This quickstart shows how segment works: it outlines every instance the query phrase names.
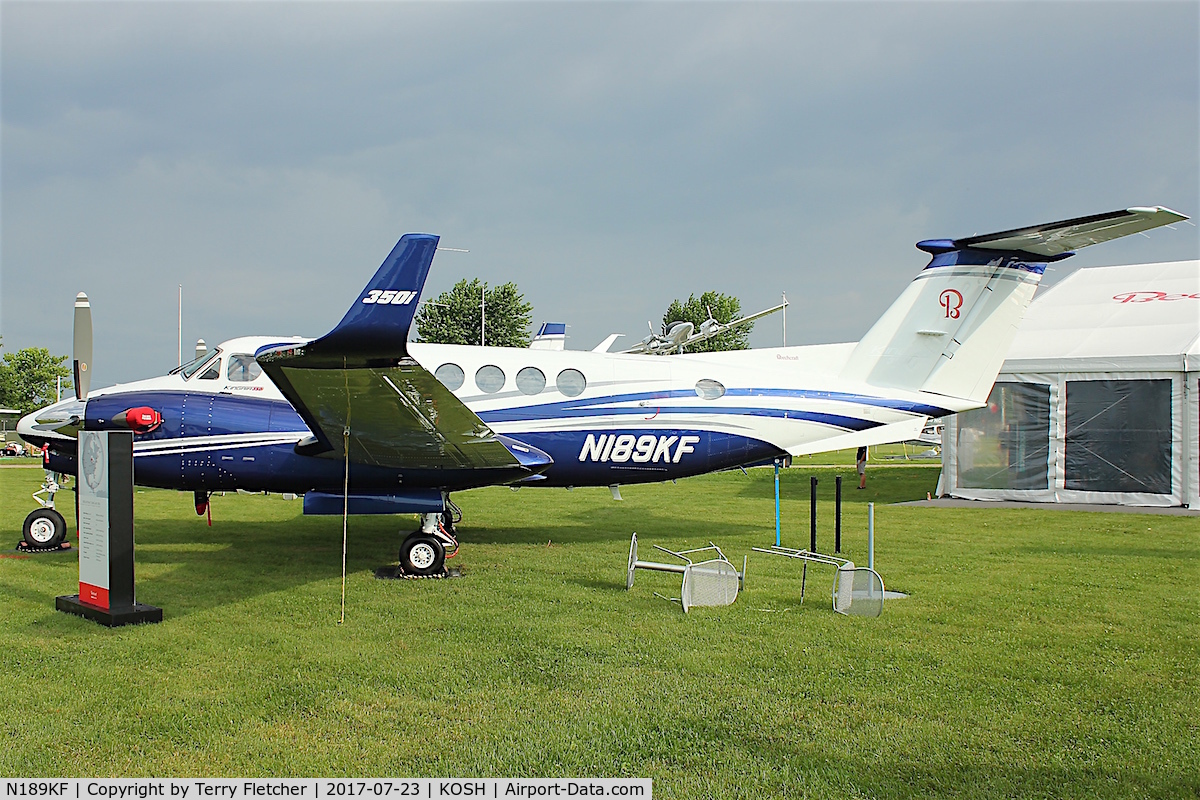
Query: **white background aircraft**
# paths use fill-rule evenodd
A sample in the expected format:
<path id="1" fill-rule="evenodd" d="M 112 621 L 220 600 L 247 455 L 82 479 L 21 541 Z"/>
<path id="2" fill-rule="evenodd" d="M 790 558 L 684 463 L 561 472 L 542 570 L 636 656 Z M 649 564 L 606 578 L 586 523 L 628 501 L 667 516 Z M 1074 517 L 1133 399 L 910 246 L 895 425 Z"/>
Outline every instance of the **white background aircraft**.
<path id="1" fill-rule="evenodd" d="M 654 333 L 652 325 L 650 334 L 624 353 L 643 353 L 656 355 L 681 354 L 685 352 L 688 346 L 713 338 L 724 332 L 749 323 L 787 307 L 786 301 L 774 307 L 724 323 L 720 322 L 713 317 L 710 308 L 708 319 L 701 323 L 699 331 L 690 321 L 677 321 L 665 326 L 661 333 Z"/>

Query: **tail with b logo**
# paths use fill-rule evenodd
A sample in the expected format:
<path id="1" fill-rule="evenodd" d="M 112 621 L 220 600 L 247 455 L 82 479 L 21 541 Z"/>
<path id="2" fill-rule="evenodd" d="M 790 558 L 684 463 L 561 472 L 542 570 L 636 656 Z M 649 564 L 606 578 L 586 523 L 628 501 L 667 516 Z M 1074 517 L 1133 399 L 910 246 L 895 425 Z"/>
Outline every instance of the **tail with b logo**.
<path id="1" fill-rule="evenodd" d="M 1067 258 L 1080 248 L 1183 220 L 1187 217 L 1162 207 L 1136 208 L 956 240 L 926 240 L 916 246 L 932 256 L 930 263 L 856 346 L 840 376 L 876 387 L 929 393 L 945 399 L 939 406 L 959 411 L 984 405 L 1019 325 L 1048 264 Z"/>

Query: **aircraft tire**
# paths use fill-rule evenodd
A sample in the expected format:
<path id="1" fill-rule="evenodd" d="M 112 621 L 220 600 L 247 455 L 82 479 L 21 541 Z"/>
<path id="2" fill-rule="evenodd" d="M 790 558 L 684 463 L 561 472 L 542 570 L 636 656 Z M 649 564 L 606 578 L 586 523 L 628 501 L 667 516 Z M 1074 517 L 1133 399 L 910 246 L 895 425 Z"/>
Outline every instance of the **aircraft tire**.
<path id="1" fill-rule="evenodd" d="M 443 570 L 445 561 L 445 548 L 434 536 L 417 532 L 406 538 L 401 546 L 399 556 L 400 564 L 404 572 L 412 575 L 425 576 L 440 574 Z"/>
<path id="2" fill-rule="evenodd" d="M 23 537 L 26 543 L 32 547 L 41 548 L 56 547 L 64 541 L 67 535 L 67 527 L 64 517 L 54 509 L 41 508 L 33 511 L 26 517 L 23 527 Z"/>

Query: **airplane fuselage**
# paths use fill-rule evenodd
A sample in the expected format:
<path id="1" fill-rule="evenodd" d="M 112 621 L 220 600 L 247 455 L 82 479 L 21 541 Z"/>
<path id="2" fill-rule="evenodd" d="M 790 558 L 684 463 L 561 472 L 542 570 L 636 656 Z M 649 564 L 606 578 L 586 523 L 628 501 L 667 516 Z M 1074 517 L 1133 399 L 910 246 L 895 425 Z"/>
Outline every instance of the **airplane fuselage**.
<path id="1" fill-rule="evenodd" d="M 198 514 L 208 509 L 212 491 L 237 490 L 304 494 L 305 514 L 420 513 L 422 527 L 402 540 L 398 561 L 407 574 L 432 575 L 442 571 L 456 515 L 448 493 L 487 485 L 600 486 L 664 481 L 795 455 L 915 439 L 929 419 L 984 405 L 1019 323 L 1048 264 L 1084 247 L 1186 218 L 1163 207 L 1139 207 L 962 239 L 925 240 L 916 244 L 931 260 L 858 343 L 713 353 L 664 355 L 436 345 L 407 342 L 439 240 L 427 232 L 403 235 L 335 327 L 319 339 L 242 337 L 163 377 L 89 393 L 83 377 L 90 360 L 90 316 L 85 295 L 76 297 L 76 375 L 83 396 L 26 415 L 17 426 L 23 439 L 44 446 L 48 471 L 75 473 L 78 432 L 123 428 L 133 432 L 134 480 L 143 485 L 193 491 Z M 65 538 L 66 520 L 51 506 L 28 514 L 22 535 L 30 546 L 55 547 Z M 680 348 L 714 331 L 715 320 L 696 336 L 684 322 L 639 346 L 647 354 Z M 51 505 L 58 484 L 51 473 L 42 487 Z"/>
<path id="2" fill-rule="evenodd" d="M 411 343 L 410 355 L 436 376 L 494 431 L 547 454 L 554 462 L 537 476 L 515 468 L 510 475 L 472 469 L 394 469 L 354 463 L 350 470 L 351 491 L 383 493 L 425 488 L 453 491 L 513 481 L 542 486 L 597 486 L 663 481 L 769 460 L 789 452 L 818 451 L 906 438 L 902 431 L 919 432 L 926 418 L 955 410 L 930 406 L 916 397 L 883 397 L 866 387 L 848 386 L 836 377 L 853 345 L 829 345 L 666 357 Z M 84 428 L 95 430 L 120 428 L 113 420 L 131 408 L 150 407 L 163 417 L 158 428 L 135 436 L 135 479 L 141 485 L 201 492 L 232 490 L 302 493 L 342 491 L 345 465 L 340 458 L 300 454 L 296 445 L 313 435 L 301 418 L 252 359 L 257 348 L 289 340 L 269 337 L 245 337 L 224 342 L 208 361 L 190 371 L 94 391 L 86 402 Z M 32 430 L 32 415 L 21 423 L 26 440 L 50 444 L 54 470 L 73 473 L 74 439 Z"/>

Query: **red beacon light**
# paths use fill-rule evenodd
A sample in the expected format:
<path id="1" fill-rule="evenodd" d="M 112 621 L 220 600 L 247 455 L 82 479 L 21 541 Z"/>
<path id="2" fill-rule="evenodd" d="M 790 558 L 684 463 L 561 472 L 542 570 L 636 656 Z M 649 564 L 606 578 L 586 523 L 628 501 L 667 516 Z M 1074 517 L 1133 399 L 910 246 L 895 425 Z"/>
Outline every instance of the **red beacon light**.
<path id="1" fill-rule="evenodd" d="M 151 432 L 159 427 L 163 421 L 161 414 L 157 411 L 149 407 L 137 407 L 118 414 L 112 418 L 112 422 L 121 427 L 130 429 L 136 434 L 143 434 Z"/>

